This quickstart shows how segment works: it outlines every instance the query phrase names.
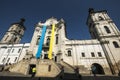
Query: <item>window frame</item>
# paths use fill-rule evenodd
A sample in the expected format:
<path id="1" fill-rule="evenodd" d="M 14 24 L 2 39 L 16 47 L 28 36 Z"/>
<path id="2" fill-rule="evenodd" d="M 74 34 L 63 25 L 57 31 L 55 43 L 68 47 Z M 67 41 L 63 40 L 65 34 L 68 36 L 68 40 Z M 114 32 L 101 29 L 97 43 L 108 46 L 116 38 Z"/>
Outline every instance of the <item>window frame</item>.
<path id="1" fill-rule="evenodd" d="M 83 51 L 81 54 L 82 57 L 85 57 L 85 53 Z"/>
<path id="2" fill-rule="evenodd" d="M 72 56 L 71 51 L 72 50 L 68 50 L 67 52 L 69 57 Z"/>
<path id="3" fill-rule="evenodd" d="M 109 34 L 110 32 L 111 34 L 110 28 L 109 30 L 108 26 L 104 26 L 105 31 Z"/>
<path id="4" fill-rule="evenodd" d="M 95 57 L 95 53 L 93 52 L 91 52 L 91 57 Z"/>
<path id="5" fill-rule="evenodd" d="M 115 41 L 113 41 L 113 44 L 115 48 L 120 48 L 119 44 Z"/>
<path id="6" fill-rule="evenodd" d="M 102 53 L 100 52 L 98 52 L 98 57 L 102 57 Z"/>

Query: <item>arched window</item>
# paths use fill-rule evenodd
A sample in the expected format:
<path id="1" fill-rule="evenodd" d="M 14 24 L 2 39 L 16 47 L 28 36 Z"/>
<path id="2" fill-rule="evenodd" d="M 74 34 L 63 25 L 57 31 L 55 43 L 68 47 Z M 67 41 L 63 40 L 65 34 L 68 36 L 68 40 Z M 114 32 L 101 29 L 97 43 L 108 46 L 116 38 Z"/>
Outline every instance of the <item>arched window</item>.
<path id="1" fill-rule="evenodd" d="M 119 46 L 117 42 L 115 41 L 113 41 L 113 44 L 115 48 L 119 48 Z"/>
<path id="2" fill-rule="evenodd" d="M 103 17 L 99 16 L 99 20 L 104 20 Z"/>
<path id="3" fill-rule="evenodd" d="M 50 42 L 50 38 L 48 36 L 46 43 L 47 46 L 49 46 Z"/>
<path id="4" fill-rule="evenodd" d="M 18 37 L 15 37 L 14 42 L 16 42 L 17 38 Z"/>
<path id="5" fill-rule="evenodd" d="M 51 31 L 48 31 L 48 34 L 51 34 Z"/>
<path id="6" fill-rule="evenodd" d="M 36 45 L 38 45 L 40 40 L 40 36 L 37 40 Z"/>
<path id="7" fill-rule="evenodd" d="M 105 29 L 107 33 L 111 33 L 110 29 L 106 26 L 104 26 Z"/>
<path id="8" fill-rule="evenodd" d="M 68 56 L 71 56 L 71 50 L 68 50 Z"/>
<path id="9" fill-rule="evenodd" d="M 20 33 L 21 33 L 21 30 L 17 31 Z"/>

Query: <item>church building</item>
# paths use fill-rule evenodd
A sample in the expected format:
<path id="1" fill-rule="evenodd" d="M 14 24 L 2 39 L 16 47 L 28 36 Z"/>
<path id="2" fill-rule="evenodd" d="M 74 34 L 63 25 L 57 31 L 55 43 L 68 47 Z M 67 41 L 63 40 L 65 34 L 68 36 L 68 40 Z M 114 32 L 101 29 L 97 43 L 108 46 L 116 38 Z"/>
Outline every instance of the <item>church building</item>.
<path id="1" fill-rule="evenodd" d="M 99 74 L 107 74 L 109 75 L 114 74 L 118 74 L 120 71 L 120 32 L 119 30 L 113 21 L 108 15 L 106 10 L 95 11 L 92 7 L 91 9 L 90 7 L 86 23 L 88 26 L 91 37 L 91 39 L 89 40 L 71 40 L 67 38 L 66 33 L 66 27 L 65 22 L 63 19 L 57 20 L 56 18 L 52 17 L 48 19 L 43 23 L 39 22 L 35 25 L 35 29 L 30 43 L 25 43 L 23 44 L 19 42 L 22 38 L 26 29 L 24 25 L 24 23 L 25 19 L 21 19 L 21 21 L 20 22 L 11 24 L 10 28 L 9 29 L 1 40 L 0 45 L 0 65 L 11 65 L 17 63 L 18 63 L 24 59 L 29 59 L 34 58 L 44 60 L 52 60 L 56 63 L 59 63 L 61 60 L 65 62 L 73 67 L 78 67 L 79 69 L 79 73 L 84 74 L 91 74 L 91 66 L 95 66 L 96 68 L 96 73 Z"/>

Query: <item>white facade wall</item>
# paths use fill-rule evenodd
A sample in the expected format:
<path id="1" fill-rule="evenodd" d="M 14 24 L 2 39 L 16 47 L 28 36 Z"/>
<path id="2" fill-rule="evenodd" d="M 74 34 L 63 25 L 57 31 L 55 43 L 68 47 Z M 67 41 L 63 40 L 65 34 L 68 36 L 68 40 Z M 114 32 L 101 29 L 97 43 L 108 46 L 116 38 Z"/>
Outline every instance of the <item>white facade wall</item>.
<path id="1" fill-rule="evenodd" d="M 66 49 L 64 55 L 63 53 L 64 59 L 64 61 L 74 66 L 77 66 L 82 65 L 87 68 L 90 69 L 91 69 L 91 65 L 94 63 L 98 63 L 99 64 L 103 67 L 109 67 L 107 61 L 103 50 L 99 42 L 100 41 L 94 40 L 80 40 L 82 41 L 78 40 L 79 41 L 75 40 L 70 40 L 72 41 L 66 41 L 66 45 L 65 47 Z M 71 50 L 71 56 L 68 56 L 68 52 L 66 51 Z M 96 57 L 92 57 L 91 52 L 93 52 L 95 56 Z M 102 56 L 100 57 L 98 54 L 98 52 L 100 52 Z M 86 54 L 85 55 L 85 57 L 82 56 L 82 53 Z"/>
<path id="2" fill-rule="evenodd" d="M 26 49 L 27 51 L 30 45 L 29 43 L 24 43 L 26 44 L 18 44 L 10 45 L 0 44 L 0 65 L 10 64 L 15 63 L 21 60 L 22 60 L 26 53 Z"/>

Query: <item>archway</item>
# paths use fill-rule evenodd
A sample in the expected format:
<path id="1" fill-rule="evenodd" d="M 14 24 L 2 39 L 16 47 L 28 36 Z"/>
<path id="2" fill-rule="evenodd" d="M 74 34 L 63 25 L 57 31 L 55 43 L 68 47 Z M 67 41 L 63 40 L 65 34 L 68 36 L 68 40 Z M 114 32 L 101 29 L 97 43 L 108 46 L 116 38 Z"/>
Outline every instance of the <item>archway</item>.
<path id="1" fill-rule="evenodd" d="M 103 67 L 99 64 L 98 63 L 94 63 L 91 65 L 95 67 L 94 70 L 94 74 L 105 74 Z M 92 67 L 91 66 L 91 68 L 92 68 Z M 93 71 L 92 72 L 93 74 Z"/>

